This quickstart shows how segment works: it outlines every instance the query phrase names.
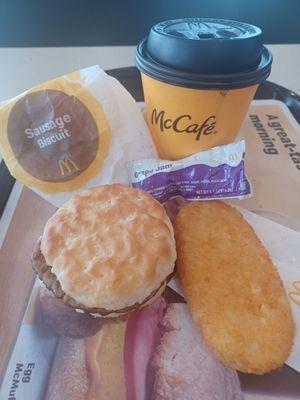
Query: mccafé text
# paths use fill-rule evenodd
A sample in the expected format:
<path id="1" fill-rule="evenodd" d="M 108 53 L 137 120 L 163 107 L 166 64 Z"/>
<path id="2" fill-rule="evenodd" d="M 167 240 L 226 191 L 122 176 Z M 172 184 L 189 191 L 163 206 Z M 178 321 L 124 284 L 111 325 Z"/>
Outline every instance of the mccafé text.
<path id="1" fill-rule="evenodd" d="M 217 133 L 215 127 L 216 129 L 216 119 L 215 115 L 208 116 L 205 120 L 199 123 L 193 122 L 190 114 L 184 114 L 179 116 L 173 119 L 167 117 L 164 110 L 160 111 L 154 108 L 151 114 L 151 121 L 152 125 L 157 125 L 162 133 L 166 130 L 171 130 L 177 133 L 188 134 L 195 134 L 195 140 L 200 140 L 202 135 L 208 135 Z"/>

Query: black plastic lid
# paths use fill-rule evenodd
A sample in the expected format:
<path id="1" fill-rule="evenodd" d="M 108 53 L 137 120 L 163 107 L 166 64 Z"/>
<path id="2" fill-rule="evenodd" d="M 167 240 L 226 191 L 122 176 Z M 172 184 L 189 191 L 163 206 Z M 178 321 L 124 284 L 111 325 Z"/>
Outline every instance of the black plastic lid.
<path id="1" fill-rule="evenodd" d="M 228 20 L 205 18 L 188 18 L 161 22 L 152 28 L 148 38 L 141 41 L 137 47 L 136 58 L 137 67 L 144 73 L 158 80 L 178 86 L 209 89 L 225 89 L 247 87 L 258 83 L 266 79 L 270 73 L 272 61 L 272 56 L 268 49 L 262 45 L 262 32 L 260 28 L 246 23 Z"/>

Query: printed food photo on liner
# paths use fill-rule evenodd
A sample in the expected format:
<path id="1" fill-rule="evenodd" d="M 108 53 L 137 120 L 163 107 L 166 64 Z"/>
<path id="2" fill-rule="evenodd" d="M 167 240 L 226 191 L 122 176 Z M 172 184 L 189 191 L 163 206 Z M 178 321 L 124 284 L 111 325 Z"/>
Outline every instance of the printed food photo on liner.
<path id="1" fill-rule="evenodd" d="M 41 282 L 34 301 L 38 302 L 43 325 L 59 339 L 45 385 L 45 399 L 84 400 L 104 399 L 145 400 L 155 399 L 228 400 L 244 399 L 247 392 L 242 374 L 261 375 L 282 371 L 285 362 L 300 372 L 300 361 L 297 356 L 300 343 L 298 310 L 290 303 L 286 290 L 295 271 L 285 271 L 277 265 L 260 235 L 239 209 L 227 203 L 233 198 L 243 200 L 253 196 L 252 187 L 245 171 L 246 144 L 244 140 L 235 141 L 240 126 L 257 87 L 269 75 L 272 59 L 270 52 L 262 45 L 261 30 L 255 26 L 233 21 L 197 18 L 168 21 L 153 26 L 148 38 L 138 45 L 136 59 L 141 71 L 147 111 L 148 128 L 135 102 L 122 86 L 97 66 L 84 69 L 43 84 L 11 100 L 1 108 L 2 125 L 0 139 L 3 154 L 12 175 L 59 208 L 46 223 L 41 237 L 36 239 L 32 256 L 32 267 Z M 203 51 L 208 55 L 205 64 L 197 55 Z M 219 62 L 212 63 L 212 54 L 219 56 Z M 257 217 L 260 225 L 265 221 Z"/>

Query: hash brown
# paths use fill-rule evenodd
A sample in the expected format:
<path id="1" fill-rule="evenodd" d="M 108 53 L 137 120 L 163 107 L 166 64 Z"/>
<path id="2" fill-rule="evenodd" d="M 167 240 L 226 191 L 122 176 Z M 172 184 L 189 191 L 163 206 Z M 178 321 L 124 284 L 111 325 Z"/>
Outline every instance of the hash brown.
<path id="1" fill-rule="evenodd" d="M 251 227 L 237 210 L 220 201 L 192 202 L 180 210 L 175 222 L 175 230 L 178 256 L 177 261 L 177 268 L 185 296 L 195 321 L 209 347 L 218 358 L 226 364 L 242 372 L 258 374 L 262 374 L 281 366 L 290 354 L 294 335 L 294 324 L 286 294 L 279 276 L 266 250 Z"/>

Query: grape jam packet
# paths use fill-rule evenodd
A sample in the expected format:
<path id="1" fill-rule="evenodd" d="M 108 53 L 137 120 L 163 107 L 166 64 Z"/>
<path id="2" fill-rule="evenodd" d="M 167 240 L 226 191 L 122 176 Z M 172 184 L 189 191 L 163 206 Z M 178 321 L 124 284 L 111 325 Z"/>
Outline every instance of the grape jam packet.
<path id="1" fill-rule="evenodd" d="M 142 189 L 150 194 L 160 202 L 163 203 L 172 198 L 180 196 L 187 200 L 207 200 L 236 198 L 243 199 L 251 196 L 252 192 L 251 185 L 246 175 L 244 166 L 245 144 L 244 139 L 238 142 L 213 148 L 209 150 L 200 152 L 180 160 L 172 161 L 153 159 L 146 159 L 134 161 L 127 164 L 130 182 L 134 188 Z"/>

